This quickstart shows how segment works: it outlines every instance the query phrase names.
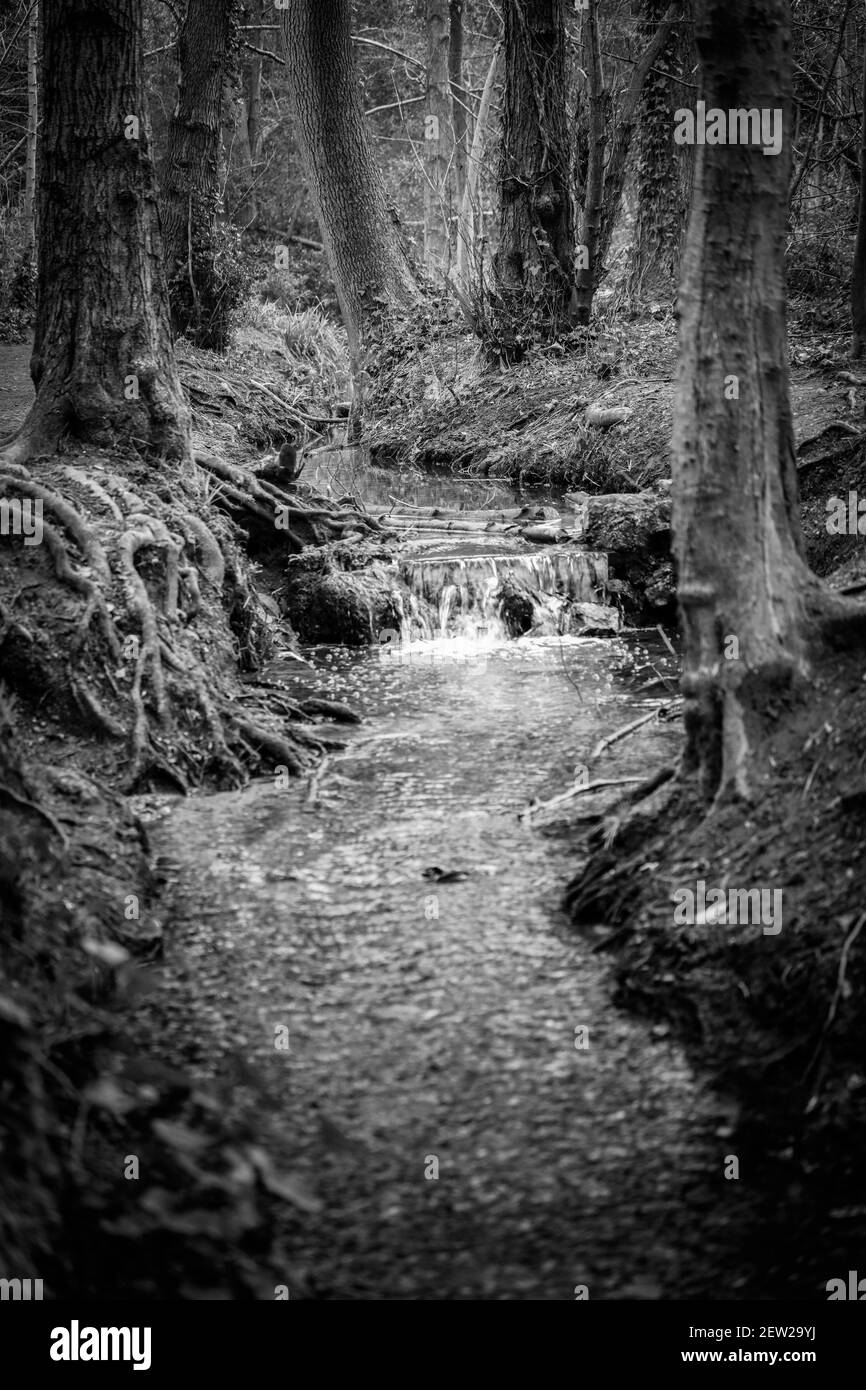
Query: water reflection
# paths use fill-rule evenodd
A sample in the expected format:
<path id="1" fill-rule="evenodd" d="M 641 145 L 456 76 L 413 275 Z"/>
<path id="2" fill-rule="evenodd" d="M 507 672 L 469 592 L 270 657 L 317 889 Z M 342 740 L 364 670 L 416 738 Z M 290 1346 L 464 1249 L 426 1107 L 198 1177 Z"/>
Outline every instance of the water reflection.
<path id="1" fill-rule="evenodd" d="M 513 506 L 527 500 L 549 503 L 554 496 L 550 490 L 534 489 L 521 491 L 504 481 L 483 478 L 472 480 L 418 472 L 410 468 L 388 468 L 371 464 L 367 450 L 360 448 L 325 449 L 310 456 L 304 470 L 303 481 L 328 496 L 353 495 L 373 510 L 389 510 L 393 505 L 438 506 L 456 511 Z"/>

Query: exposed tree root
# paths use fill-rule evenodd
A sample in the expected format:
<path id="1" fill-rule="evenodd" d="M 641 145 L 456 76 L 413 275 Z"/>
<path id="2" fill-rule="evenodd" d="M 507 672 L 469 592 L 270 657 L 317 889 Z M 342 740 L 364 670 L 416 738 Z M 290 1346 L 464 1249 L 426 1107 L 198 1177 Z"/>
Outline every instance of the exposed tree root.
<path id="1" fill-rule="evenodd" d="M 135 557 L 140 549 L 156 543 L 152 530 L 125 531 L 119 540 L 119 549 L 126 580 L 126 598 L 128 608 L 137 619 L 141 630 L 141 646 L 136 662 L 136 672 L 133 687 L 133 700 L 136 710 L 137 722 L 144 719 L 141 692 L 141 687 L 145 666 L 149 661 L 151 669 L 151 680 L 158 717 L 164 720 L 166 712 L 165 688 L 155 612 L 144 583 L 135 566 Z"/>
<path id="2" fill-rule="evenodd" d="M 43 537 L 52 557 L 56 576 L 86 598 L 85 610 L 79 622 L 77 636 L 71 647 L 74 653 L 86 642 L 91 620 L 95 614 L 98 618 L 109 650 L 115 661 L 120 659 L 120 645 L 114 625 L 109 615 L 103 595 L 97 585 L 75 570 L 70 563 L 67 548 L 60 534 L 49 524 L 43 522 Z"/>
<path id="3" fill-rule="evenodd" d="M 83 680 L 69 673 L 69 687 L 73 697 L 78 706 L 89 718 L 99 731 L 113 739 L 126 739 L 127 732 L 124 726 L 105 710 L 98 698 Z"/>
<path id="4" fill-rule="evenodd" d="M 87 564 L 91 567 L 98 582 L 106 585 L 110 584 L 110 572 L 105 551 L 79 513 L 61 496 L 28 478 L 0 473 L 0 489 L 8 486 L 34 500 L 42 502 L 43 506 L 55 515 L 74 540 Z"/>
<path id="5" fill-rule="evenodd" d="M 178 511 L 177 520 L 180 528 L 192 536 L 199 553 L 196 562 L 202 574 L 217 590 L 221 589 L 225 575 L 225 562 L 219 546 L 213 534 L 203 521 L 188 511 Z"/>
<path id="6" fill-rule="evenodd" d="M 236 633 L 244 659 L 254 663 L 267 628 L 228 535 L 222 540 L 194 509 L 202 493 L 193 469 L 173 488 L 135 488 L 119 471 L 48 462 L 51 482 L 34 479 L 23 463 L 0 460 L 0 494 L 41 504 L 42 554 L 49 556 L 55 581 L 82 601 L 80 612 L 70 618 L 47 587 L 26 585 L 6 604 L 0 602 L 0 647 L 12 639 L 18 644 L 9 677 L 28 699 L 37 691 L 58 707 L 75 710 L 101 738 L 128 743 L 123 786 L 131 792 L 156 775 L 187 791 L 189 782 L 177 769 L 186 765 L 195 780 L 214 775 L 220 785 L 242 785 L 247 767 L 260 767 L 263 755 L 296 776 L 305 773 L 311 758 L 302 748 L 326 749 L 307 721 L 314 714 L 350 718 L 337 706 L 305 709 L 284 697 L 259 696 L 256 710 L 241 719 L 226 683 L 231 671 L 231 648 L 226 648 L 217 668 L 204 664 L 219 647 L 220 619 L 214 615 L 214 603 L 222 610 L 226 638 Z M 298 505 L 293 498 L 211 458 L 207 471 L 220 478 L 217 502 L 228 498 L 228 510 L 248 525 L 251 518 L 288 552 L 322 536 L 329 539 L 360 515 Z M 259 714 L 276 705 L 300 728 L 279 734 L 259 722 Z M 288 508 L 289 530 L 275 526 L 275 508 Z M 26 622 L 11 611 L 21 594 L 27 594 Z M 63 624 L 62 632 L 47 636 L 42 624 Z M 26 551 L 31 566 L 39 563 L 39 547 Z M 66 481 L 77 489 L 76 502 L 64 494 Z M 376 523 L 362 517 L 361 528 L 378 529 Z M 75 624 L 71 641 L 65 626 Z"/>
<path id="7" fill-rule="evenodd" d="M 112 496 L 98 481 L 83 470 L 70 465 L 64 468 L 64 472 L 71 480 L 86 488 L 104 504 L 119 523 L 122 519 L 122 512 Z"/>
<path id="8" fill-rule="evenodd" d="M 317 697 L 310 697 L 300 703 L 300 709 L 304 714 L 309 716 L 320 715 L 338 722 L 357 724 L 361 722 L 361 716 L 349 706 L 339 702 Z"/>
<path id="9" fill-rule="evenodd" d="M 21 467 L 34 458 L 55 453 L 63 431 L 63 422 L 60 411 L 50 420 L 43 416 L 40 422 L 36 421 L 35 414 L 32 410 L 19 429 L 0 441 L 0 466 L 5 472 Z"/>
<path id="10" fill-rule="evenodd" d="M 338 510 L 327 499 L 314 496 L 301 500 L 270 483 L 210 455 L 196 454 L 195 462 L 222 481 L 222 488 L 215 494 L 214 501 L 218 504 L 225 501 L 232 504 L 227 509 L 248 531 L 252 522 L 259 538 L 273 533 L 276 544 L 281 536 L 295 554 L 309 544 L 319 545 L 340 538 L 350 531 L 382 534 L 384 529 L 376 520 L 360 510 L 348 509 Z"/>
<path id="11" fill-rule="evenodd" d="M 866 604 L 862 597 L 847 596 L 822 586 L 812 606 L 812 613 L 816 621 L 821 640 L 837 647 L 854 647 L 866 644 Z"/>
<path id="12" fill-rule="evenodd" d="M 306 769 L 307 764 L 298 751 L 284 738 L 246 719 L 235 716 L 236 727 L 243 738 L 258 752 L 267 754 L 273 761 L 276 767 L 285 766 L 293 775 L 302 775 Z"/>
<path id="13" fill-rule="evenodd" d="M 17 793 L 4 782 L 0 782 L 0 797 L 6 797 L 22 808 L 31 811 L 49 825 L 60 840 L 62 847 L 66 849 L 69 843 L 67 835 L 57 820 L 48 810 L 29 799 Z"/>

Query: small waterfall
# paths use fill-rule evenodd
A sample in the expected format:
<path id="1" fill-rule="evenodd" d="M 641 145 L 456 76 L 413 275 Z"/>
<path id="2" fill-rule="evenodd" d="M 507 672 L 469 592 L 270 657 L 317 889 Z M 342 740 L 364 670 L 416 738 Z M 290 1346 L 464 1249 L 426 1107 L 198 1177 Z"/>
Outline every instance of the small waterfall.
<path id="1" fill-rule="evenodd" d="M 553 633 L 562 630 L 564 609 L 571 603 L 601 603 L 607 579 L 607 556 L 603 553 L 564 549 L 525 554 L 451 556 L 402 561 L 400 575 L 409 595 L 402 640 L 454 638 L 500 640 L 526 632 Z"/>

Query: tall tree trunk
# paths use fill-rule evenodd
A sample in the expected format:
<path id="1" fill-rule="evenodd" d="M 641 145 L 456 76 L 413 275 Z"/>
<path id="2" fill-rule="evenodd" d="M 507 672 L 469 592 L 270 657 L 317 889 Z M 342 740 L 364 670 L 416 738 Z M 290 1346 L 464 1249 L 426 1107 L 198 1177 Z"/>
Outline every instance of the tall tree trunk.
<path id="1" fill-rule="evenodd" d="M 425 107 L 425 170 L 424 245 L 425 263 L 428 273 L 438 280 L 449 269 L 450 253 L 451 177 L 453 146 L 451 131 L 451 100 L 449 82 L 449 41 L 448 0 L 426 0 L 426 49 L 427 53 Z"/>
<path id="2" fill-rule="evenodd" d="M 464 0 L 449 0 L 449 42 L 448 65 L 451 96 L 451 119 L 453 135 L 456 202 L 459 209 L 465 191 L 469 130 L 468 94 L 464 86 L 463 65 L 463 16 Z"/>
<path id="3" fill-rule="evenodd" d="M 675 111 L 683 106 L 687 90 L 674 81 L 695 66 L 689 59 L 693 51 L 692 28 L 683 22 L 670 26 L 667 40 L 660 50 L 655 67 L 648 71 L 643 85 L 639 121 L 639 151 L 637 169 L 637 211 L 628 277 L 628 296 L 634 300 L 653 298 L 672 299 L 679 280 L 679 262 L 690 199 L 694 164 L 694 147 L 675 144 L 671 138 Z M 667 9 L 667 0 L 643 0 L 643 14 L 639 32 L 646 43 L 650 43 Z"/>
<path id="4" fill-rule="evenodd" d="M 166 265 L 174 328 L 203 346 L 224 350 L 228 332 L 228 297 L 216 265 L 219 219 L 222 213 L 220 185 L 224 96 L 236 62 L 237 24 L 237 0 L 189 0 L 178 40 L 179 76 L 177 102 L 169 124 L 165 159 L 162 166 L 160 201 Z"/>
<path id="5" fill-rule="evenodd" d="M 353 363 L 358 364 L 360 349 L 380 310 L 406 306 L 419 295 L 395 213 L 387 205 L 383 181 L 375 161 L 365 125 L 351 43 L 348 0 L 287 0 L 281 20 L 296 133 L 350 342 Z"/>
<path id="6" fill-rule="evenodd" d="M 790 17 L 786 0 L 696 0 L 696 33 L 707 109 L 753 108 L 783 111 L 783 152 L 773 158 L 756 145 L 702 145 L 698 148 L 695 195 L 684 255 L 677 401 L 675 414 L 673 532 L 684 643 L 687 767 L 699 773 L 706 796 L 731 788 L 746 794 L 761 752 L 761 718 L 768 696 L 791 686 L 806 669 L 807 593 L 816 583 L 803 561 L 789 391 L 785 309 L 784 258 L 790 165 Z"/>
<path id="7" fill-rule="evenodd" d="M 27 108 L 24 223 L 27 259 L 32 261 L 36 243 L 36 158 L 38 115 L 38 32 L 39 10 L 38 2 L 34 0 L 28 19 L 27 40 Z"/>
<path id="8" fill-rule="evenodd" d="M 479 177 L 486 146 L 490 110 L 501 57 L 501 46 L 497 45 L 491 58 L 475 120 L 464 189 L 459 208 L 456 258 L 457 284 L 465 296 L 471 294 L 481 278 L 481 268 L 477 251 L 477 229 L 480 224 L 480 210 L 478 204 L 478 191 Z"/>
<path id="9" fill-rule="evenodd" d="M 188 451 L 188 415 L 174 362 L 161 249 L 143 73 L 141 0 L 42 0 L 42 120 L 37 164 L 38 236 L 37 313 L 31 371 L 37 394 L 33 407 L 14 443 L 3 452 L 5 462 L 52 450 L 65 432 L 87 443 L 108 446 L 129 441 L 154 453 L 180 457 Z"/>
<path id="10" fill-rule="evenodd" d="M 605 168 L 600 211 L 595 197 L 592 203 L 592 217 L 586 219 L 587 236 L 580 238 L 589 249 L 589 276 L 580 281 L 580 304 L 581 322 L 588 322 L 587 293 L 590 300 L 600 281 L 619 213 L 634 128 L 637 121 L 641 94 L 645 80 L 671 35 L 674 15 L 678 7 L 676 1 L 667 8 L 658 27 L 632 70 L 631 78 L 622 103 L 615 134 Z M 599 101 L 594 109 L 602 109 Z"/>
<path id="11" fill-rule="evenodd" d="M 852 340 L 851 355 L 854 360 L 861 358 L 866 347 L 866 51 L 864 51 L 861 102 L 862 116 L 860 146 L 860 173 L 859 206 L 851 290 Z"/>
<path id="12" fill-rule="evenodd" d="M 250 181 L 246 197 L 247 215 L 244 221 L 245 226 L 254 225 L 258 215 L 258 195 L 256 186 L 261 158 L 263 131 L 261 115 L 261 91 L 263 58 L 255 54 L 247 69 L 244 87 L 246 141 L 248 153 Z"/>
<path id="13" fill-rule="evenodd" d="M 500 172 L 500 239 L 494 262 L 497 285 L 505 306 L 516 320 L 532 318 L 538 326 L 555 332 L 574 318 L 574 233 L 569 181 L 571 158 L 566 113 L 566 82 L 564 0 L 515 0 L 504 7 L 505 85 Z"/>
<path id="14" fill-rule="evenodd" d="M 261 94 L 263 59 L 260 53 L 250 52 L 245 55 L 241 76 L 241 118 L 239 124 L 245 186 L 243 197 L 234 214 L 237 225 L 244 229 L 253 228 L 258 218 L 258 184 L 263 132 L 261 113 Z M 254 0 L 246 5 L 244 12 L 247 22 L 263 22 L 262 6 L 263 0 Z M 253 29 L 249 31 L 249 42 L 256 47 L 262 46 L 265 35 L 261 30 Z"/>
<path id="15" fill-rule="evenodd" d="M 582 21 L 582 57 L 586 80 L 587 136 L 587 168 L 579 235 L 578 266 L 576 281 L 577 321 L 585 325 L 589 323 L 595 287 L 597 283 L 598 247 L 603 207 L 604 165 L 606 142 L 603 99 L 604 93 L 597 8 L 597 0 L 588 0 L 588 7 Z"/>

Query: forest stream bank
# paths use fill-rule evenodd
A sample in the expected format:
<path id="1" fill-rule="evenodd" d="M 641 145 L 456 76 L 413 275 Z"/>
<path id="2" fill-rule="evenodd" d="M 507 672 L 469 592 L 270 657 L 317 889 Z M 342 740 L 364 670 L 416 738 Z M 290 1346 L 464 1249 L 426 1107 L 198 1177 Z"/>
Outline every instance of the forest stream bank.
<path id="1" fill-rule="evenodd" d="M 705 953 L 667 950 L 664 920 L 647 952 L 641 881 L 622 873 L 616 913 L 597 898 L 577 935 L 562 908 L 562 889 L 586 857 L 586 833 L 606 825 L 622 792 L 677 760 L 681 726 L 665 720 L 676 685 L 676 662 L 655 629 L 603 639 L 561 634 L 562 567 L 543 558 L 562 554 L 579 586 L 581 546 L 533 547 L 500 535 L 457 540 L 431 534 L 414 554 L 431 620 L 409 645 L 313 646 L 273 657 L 252 684 L 280 689 L 295 703 L 326 697 L 362 716 L 361 725 L 310 727 L 324 756 L 303 783 L 265 767 L 250 788 L 182 799 L 156 791 L 123 799 L 111 791 L 110 771 L 89 766 L 88 743 L 33 726 L 31 748 L 51 748 L 48 788 L 65 798 L 61 819 L 75 851 L 45 884 L 44 934 L 26 947 L 55 957 L 49 1036 L 33 1041 L 23 993 L 0 1021 L 28 1060 L 72 1089 L 56 1100 L 71 1160 L 57 1181 L 55 1112 L 40 1115 L 30 1158 L 58 1193 L 58 1209 L 46 1214 L 23 1182 L 19 1265 L 45 1246 L 32 1271 L 59 1294 L 72 1283 L 92 1296 L 521 1299 L 821 1296 L 813 1260 L 783 1268 L 761 1241 L 772 1225 L 773 1163 L 760 1182 L 730 1183 L 725 1163 L 741 1149 L 742 1079 L 714 1066 L 716 1043 L 697 1042 L 682 1013 L 682 989 L 701 1007 Z M 335 498 L 352 492 L 379 515 L 436 507 L 444 518 L 562 501 L 560 493 L 512 491 L 511 482 L 370 466 L 363 454 L 334 452 L 309 464 L 311 484 Z M 554 622 L 516 638 L 489 622 L 505 562 L 533 577 L 534 615 Z M 27 349 L 2 348 L 12 367 L 4 413 L 11 422 L 28 401 Z M 57 957 L 49 905 L 59 892 L 77 924 Z M 613 786 L 525 814 L 573 787 L 588 770 Z M 833 446 L 833 406 L 814 409 L 805 436 Z M 266 566 L 256 582 L 275 615 L 283 578 Z M 644 716 L 644 727 L 594 760 L 599 741 Z M 77 941 L 89 913 L 96 926 L 83 978 Z M 808 536 L 818 553 L 822 504 L 816 488 Z M 133 897 L 136 920 L 112 927 L 109 919 Z M 402 537 L 409 593 L 414 541 Z M 841 480 L 846 458 L 817 465 L 821 468 Z M 614 1001 L 616 987 L 640 1013 L 622 1013 Z M 228 440 L 235 413 L 222 406 L 220 427 Z M 786 848 L 795 853 L 799 829 L 791 821 Z M 48 1251 L 58 1219 L 68 1236 Z M 114 959 L 105 929 L 125 951 Z M 775 1119 L 784 1149 L 787 1117 Z"/>

